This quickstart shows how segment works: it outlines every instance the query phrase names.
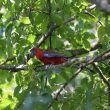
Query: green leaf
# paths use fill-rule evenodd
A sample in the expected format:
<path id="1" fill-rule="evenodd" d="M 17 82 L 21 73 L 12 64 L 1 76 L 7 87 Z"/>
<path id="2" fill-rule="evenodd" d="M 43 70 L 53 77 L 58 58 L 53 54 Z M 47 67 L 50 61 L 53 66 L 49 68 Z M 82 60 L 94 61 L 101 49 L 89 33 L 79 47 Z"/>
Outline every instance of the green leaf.
<path id="1" fill-rule="evenodd" d="M 95 39 L 95 35 L 89 32 L 84 32 L 83 34 L 86 39 Z"/>
<path id="2" fill-rule="evenodd" d="M 52 14 L 52 21 L 56 23 L 58 25 L 64 24 L 63 23 L 63 21 L 61 15 L 56 14 Z"/>
<path id="3" fill-rule="evenodd" d="M 0 0 L 0 2 L 3 2 L 3 0 Z"/>
<path id="4" fill-rule="evenodd" d="M 90 47 L 90 43 L 87 39 L 83 39 L 83 45 L 84 49 L 89 50 L 90 50 L 91 46 Z"/>
<path id="5" fill-rule="evenodd" d="M 98 37 L 101 38 L 105 35 L 105 27 L 101 26 L 98 28 Z"/>
<path id="6" fill-rule="evenodd" d="M 28 40 L 31 44 L 32 43 L 35 41 L 36 36 L 31 34 L 28 36 Z"/>
<path id="7" fill-rule="evenodd" d="M 32 15 L 35 16 L 35 23 L 38 25 L 42 23 L 43 19 L 41 18 L 43 18 L 43 14 L 39 13 L 41 14 L 36 14 L 38 15 L 34 14 Z"/>
<path id="8" fill-rule="evenodd" d="M 30 24 L 31 23 L 29 17 L 23 17 L 20 19 L 21 23 L 26 24 Z"/>
<path id="9" fill-rule="evenodd" d="M 105 31 L 108 36 L 110 36 L 110 24 L 108 24 L 107 26 L 106 24 Z"/>

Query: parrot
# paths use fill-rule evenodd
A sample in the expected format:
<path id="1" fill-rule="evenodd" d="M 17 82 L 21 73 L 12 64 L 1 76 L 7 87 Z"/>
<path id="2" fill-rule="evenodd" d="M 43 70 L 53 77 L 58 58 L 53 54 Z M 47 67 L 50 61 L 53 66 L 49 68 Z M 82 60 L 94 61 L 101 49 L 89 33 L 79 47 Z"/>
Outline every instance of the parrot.
<path id="1" fill-rule="evenodd" d="M 68 57 L 70 56 L 66 56 L 60 53 L 56 52 L 52 50 L 45 50 L 35 47 L 31 49 L 30 52 L 30 56 L 31 58 L 35 56 L 36 56 L 36 58 L 40 60 L 40 61 L 44 63 L 44 65 L 56 65 L 61 64 L 67 61 L 72 58 L 74 57 L 72 56 Z M 87 67 L 84 68 L 84 69 L 92 73 L 94 73 L 94 71 Z M 81 67 L 78 65 L 80 64 L 78 64 L 73 65 L 77 68 Z"/>
<path id="2" fill-rule="evenodd" d="M 30 51 L 31 56 L 36 56 L 37 60 L 38 59 L 46 65 L 49 64 L 47 65 L 53 64 L 51 65 L 56 65 L 61 64 L 67 61 L 70 57 L 64 55 L 60 53 L 55 52 L 51 50 L 45 50 L 38 48 L 32 48 Z"/>

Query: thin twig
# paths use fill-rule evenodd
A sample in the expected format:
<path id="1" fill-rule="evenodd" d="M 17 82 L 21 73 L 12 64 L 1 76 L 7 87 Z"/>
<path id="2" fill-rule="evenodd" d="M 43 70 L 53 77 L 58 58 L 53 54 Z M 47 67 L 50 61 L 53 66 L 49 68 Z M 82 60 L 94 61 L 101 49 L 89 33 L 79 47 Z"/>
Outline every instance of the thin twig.
<path id="1" fill-rule="evenodd" d="M 48 17 L 49 19 L 48 28 L 50 28 L 52 24 L 51 19 L 51 15 L 52 9 L 51 4 L 51 0 L 47 0 L 48 8 Z M 52 36 L 49 37 L 50 49 L 52 49 Z"/>
<path id="2" fill-rule="evenodd" d="M 97 71 L 100 77 L 107 86 L 108 87 L 110 87 L 110 84 L 107 79 L 104 75 L 103 73 L 98 66 L 99 65 L 97 65 L 94 63 L 92 64 L 93 66 Z"/>
<path id="3" fill-rule="evenodd" d="M 84 10 L 84 13 L 90 16 L 91 16 L 91 17 L 96 19 L 96 17 L 91 13 L 87 10 Z M 98 23 L 104 27 L 104 24 L 100 21 L 98 19 Z"/>

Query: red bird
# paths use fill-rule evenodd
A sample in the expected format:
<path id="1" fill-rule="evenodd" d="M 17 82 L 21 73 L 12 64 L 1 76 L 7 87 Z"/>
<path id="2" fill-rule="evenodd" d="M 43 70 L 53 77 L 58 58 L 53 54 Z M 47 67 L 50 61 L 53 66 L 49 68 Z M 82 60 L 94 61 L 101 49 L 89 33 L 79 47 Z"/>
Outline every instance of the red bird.
<path id="1" fill-rule="evenodd" d="M 49 50 L 49 51 L 38 48 L 32 48 L 30 51 L 30 57 L 32 57 L 36 56 L 36 58 L 37 58 L 45 64 L 50 64 L 55 65 L 63 63 L 67 61 L 69 59 L 74 57 L 68 57 L 63 55 Z M 94 73 L 94 71 L 87 67 L 84 68 L 84 69 L 92 73 Z M 77 64 L 73 66 L 77 67 L 75 68 L 79 68 L 81 67 Z"/>
<path id="2" fill-rule="evenodd" d="M 63 55 L 52 51 L 49 51 L 38 48 L 32 48 L 30 52 L 31 56 L 36 56 L 36 58 L 43 62 L 45 64 L 50 64 L 55 65 L 63 63 L 67 61 L 69 57 Z"/>

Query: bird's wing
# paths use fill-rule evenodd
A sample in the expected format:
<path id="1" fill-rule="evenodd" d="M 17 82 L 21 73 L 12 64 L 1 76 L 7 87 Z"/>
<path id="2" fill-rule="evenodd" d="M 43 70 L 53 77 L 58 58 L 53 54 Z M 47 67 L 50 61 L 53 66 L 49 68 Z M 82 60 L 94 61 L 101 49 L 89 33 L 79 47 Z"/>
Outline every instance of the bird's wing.
<path id="1" fill-rule="evenodd" d="M 67 58 L 67 57 L 61 54 L 55 52 L 49 51 L 45 51 L 44 53 L 44 57 L 52 58 L 53 57 L 58 57 L 56 58 L 60 57 L 58 58 L 64 57 L 62 58 Z"/>

